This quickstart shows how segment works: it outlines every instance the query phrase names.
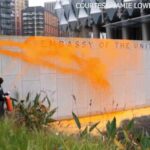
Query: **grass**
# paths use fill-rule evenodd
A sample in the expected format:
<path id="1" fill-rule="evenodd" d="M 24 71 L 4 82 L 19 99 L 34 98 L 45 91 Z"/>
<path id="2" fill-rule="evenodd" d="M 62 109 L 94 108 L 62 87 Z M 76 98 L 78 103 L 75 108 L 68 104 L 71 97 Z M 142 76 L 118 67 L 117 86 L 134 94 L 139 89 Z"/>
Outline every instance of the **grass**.
<path id="1" fill-rule="evenodd" d="M 6 120 L 0 122 L 0 150 L 108 150 L 112 149 L 111 150 L 115 149 L 115 146 L 107 144 L 107 148 L 106 145 L 100 139 L 100 138 L 81 138 L 73 136 L 69 136 L 61 134 L 62 135 L 58 135 L 55 133 L 50 131 L 48 132 L 43 131 L 45 130 L 36 131 L 32 131 L 22 126 L 21 127 L 17 127 L 12 123 L 14 122 Z"/>
<path id="2" fill-rule="evenodd" d="M 30 130 L 27 128 L 23 126 L 17 126 L 14 122 L 7 119 L 0 121 L 0 150 L 121 150 L 110 140 L 103 139 L 103 137 L 99 135 L 100 136 L 94 137 L 92 136 L 82 137 L 75 135 L 69 136 L 62 134 L 64 133 L 59 134 L 55 132 L 50 129 L 36 130 Z M 141 149 L 144 150 L 150 150 L 148 149 Z"/>
<path id="3" fill-rule="evenodd" d="M 53 128 L 54 126 L 52 117 L 55 112 L 57 108 L 51 109 L 51 105 L 49 100 L 46 96 L 41 102 L 40 98 L 40 94 L 37 94 L 33 100 L 30 99 L 30 95 L 29 93 L 24 101 L 20 101 L 16 106 L 15 104 L 15 109 L 14 113 L 6 115 L 5 119 L 0 120 L 0 150 L 150 150 L 150 130 L 149 126 L 150 116 L 146 116 L 141 118 L 135 118 L 131 120 L 126 120 L 118 129 L 116 122 L 117 122 L 115 117 L 112 121 L 108 121 L 106 125 L 106 132 L 102 131 L 98 126 L 100 122 L 93 123 L 84 127 L 76 114 L 72 112 L 73 117 L 78 129 L 76 133 L 68 136 L 63 133 L 58 133 L 58 131 Z M 98 132 L 97 136 L 93 136 L 91 133 L 94 129 Z M 47 107 L 42 104 L 47 100 L 49 106 Z"/>

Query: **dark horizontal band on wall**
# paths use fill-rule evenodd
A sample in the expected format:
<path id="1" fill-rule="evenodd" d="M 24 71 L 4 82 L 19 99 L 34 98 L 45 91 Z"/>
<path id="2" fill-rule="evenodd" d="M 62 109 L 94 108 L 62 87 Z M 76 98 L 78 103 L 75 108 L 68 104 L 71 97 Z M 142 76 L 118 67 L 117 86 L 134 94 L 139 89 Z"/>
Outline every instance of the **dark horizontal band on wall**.
<path id="1" fill-rule="evenodd" d="M 131 26 L 138 23 L 145 23 L 150 21 L 150 14 L 146 15 L 145 15 L 133 18 L 129 19 L 122 20 L 117 22 L 111 23 L 109 23 L 103 26 L 104 27 L 108 27 L 109 25 L 110 28 L 123 27 L 121 26 L 126 27 L 127 26 Z"/>

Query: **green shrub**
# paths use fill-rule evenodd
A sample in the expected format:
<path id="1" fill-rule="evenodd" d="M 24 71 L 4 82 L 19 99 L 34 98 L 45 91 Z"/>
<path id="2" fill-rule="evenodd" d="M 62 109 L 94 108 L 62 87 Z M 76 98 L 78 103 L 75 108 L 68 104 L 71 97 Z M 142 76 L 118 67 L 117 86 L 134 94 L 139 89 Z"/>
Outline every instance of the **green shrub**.
<path id="1" fill-rule="evenodd" d="M 52 118 L 55 113 L 57 109 L 56 108 L 52 109 L 51 108 L 51 104 L 49 99 L 46 95 L 41 101 L 41 95 L 39 94 L 36 95 L 35 98 L 32 99 L 30 94 L 29 92 L 25 100 L 22 100 L 18 102 L 15 106 L 15 119 L 17 124 L 21 125 L 25 125 L 27 128 L 32 129 L 39 129 L 43 127 L 44 126 L 48 125 L 48 124 L 53 122 L 56 121 Z M 44 105 L 45 102 L 49 103 L 48 104 L 48 106 Z"/>
<path id="2" fill-rule="evenodd" d="M 107 131 L 106 129 L 107 136 L 109 140 L 113 140 L 115 138 L 117 131 L 116 122 L 116 118 L 115 118 L 111 121 L 112 122 L 108 121 L 106 127 Z"/>
<path id="3" fill-rule="evenodd" d="M 83 129 L 82 130 L 81 124 L 79 119 L 73 111 L 72 114 L 72 115 L 75 122 L 79 130 L 79 133 L 80 137 L 85 137 L 89 135 L 90 135 L 91 132 L 97 127 L 100 122 L 97 122 L 91 125 L 87 126 Z"/>
<path id="4" fill-rule="evenodd" d="M 106 125 L 106 131 L 104 132 L 100 131 L 97 127 L 99 123 L 99 122 L 96 123 L 91 126 L 86 126 L 83 130 L 79 119 L 76 115 L 75 113 L 72 113 L 74 120 L 79 130 L 79 134 L 81 138 L 83 138 L 89 136 L 93 130 L 94 129 L 96 128 L 99 134 L 100 140 L 105 146 L 104 147 L 109 150 L 111 145 L 111 150 L 133 150 L 150 150 L 150 135 L 147 133 L 137 131 L 137 130 L 134 123 L 134 119 L 130 121 L 122 127 L 121 127 L 117 129 L 116 123 L 116 119 L 115 117 L 112 121 L 108 121 Z"/>

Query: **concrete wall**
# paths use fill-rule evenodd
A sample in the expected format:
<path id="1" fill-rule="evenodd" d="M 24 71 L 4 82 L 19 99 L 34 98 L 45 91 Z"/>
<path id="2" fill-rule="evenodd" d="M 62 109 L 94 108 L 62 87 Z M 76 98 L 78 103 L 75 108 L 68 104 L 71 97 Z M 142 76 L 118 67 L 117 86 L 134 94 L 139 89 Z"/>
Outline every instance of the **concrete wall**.
<path id="1" fill-rule="evenodd" d="M 12 98 L 17 90 L 21 97 L 25 97 L 28 92 L 32 92 L 34 96 L 34 94 L 39 92 L 44 91 L 48 94 L 51 99 L 52 105 L 54 107 L 58 107 L 58 110 L 55 116 L 56 119 L 65 118 L 70 118 L 72 111 L 76 112 L 79 116 L 85 116 L 93 114 L 97 114 L 125 109 L 133 108 L 138 107 L 150 106 L 150 53 L 149 48 L 142 49 L 142 53 L 144 68 L 138 72 L 134 70 L 128 70 L 120 72 L 113 72 L 110 77 L 113 90 L 113 95 L 108 95 L 101 91 L 97 91 L 88 84 L 86 80 L 76 77 L 72 75 L 67 75 L 61 74 L 55 71 L 33 66 L 20 61 L 12 59 L 6 56 L 0 55 L 0 75 L 4 78 L 5 82 L 3 86 L 5 91 L 11 91 Z M 9 37 L 9 39 L 13 39 L 18 41 L 22 41 L 24 39 L 20 37 Z M 77 100 L 75 102 L 72 97 L 72 93 L 76 96 Z M 8 39 L 8 37 L 4 37 L 3 39 Z M 150 44 L 149 42 L 144 44 Z"/>

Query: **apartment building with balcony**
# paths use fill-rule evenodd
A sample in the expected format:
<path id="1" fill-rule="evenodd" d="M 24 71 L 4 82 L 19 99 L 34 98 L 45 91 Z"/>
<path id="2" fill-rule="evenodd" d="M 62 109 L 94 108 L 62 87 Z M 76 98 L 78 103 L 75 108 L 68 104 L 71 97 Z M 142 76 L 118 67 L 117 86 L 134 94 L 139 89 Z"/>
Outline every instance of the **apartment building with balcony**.
<path id="1" fill-rule="evenodd" d="M 38 7 L 29 7 L 23 10 L 22 13 L 22 21 L 23 35 L 28 36 L 57 36 L 59 35 L 58 24 L 58 20 L 56 16 L 47 10 L 40 6 L 36 6 Z"/>
<path id="2" fill-rule="evenodd" d="M 22 10 L 28 7 L 28 0 L 15 0 L 15 35 L 22 35 L 22 17 L 21 19 L 22 15 Z"/>
<path id="3" fill-rule="evenodd" d="M 14 34 L 15 20 L 14 22 L 15 18 L 14 20 L 15 16 L 15 0 L 0 0 L 0 34 L 3 35 L 12 35 Z"/>

